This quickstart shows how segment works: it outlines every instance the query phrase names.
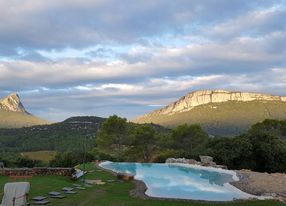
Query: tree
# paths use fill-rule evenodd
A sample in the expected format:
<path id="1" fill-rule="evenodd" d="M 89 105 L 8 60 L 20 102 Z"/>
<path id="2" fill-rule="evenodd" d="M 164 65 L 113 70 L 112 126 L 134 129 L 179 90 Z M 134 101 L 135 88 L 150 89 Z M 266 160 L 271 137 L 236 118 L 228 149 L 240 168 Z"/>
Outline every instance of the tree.
<path id="1" fill-rule="evenodd" d="M 249 138 L 252 144 L 253 148 L 253 157 L 251 157 L 255 160 L 256 164 L 254 168 L 254 170 L 263 172 L 267 171 L 268 172 L 285 172 L 286 170 L 286 142 L 278 137 L 270 134 L 253 134 L 253 133 L 249 135 Z"/>
<path id="2" fill-rule="evenodd" d="M 200 125 L 191 125 L 189 126 L 186 124 L 178 126 L 175 130 L 173 130 L 172 136 L 174 147 L 175 149 L 179 149 L 185 157 L 191 157 L 196 155 L 197 151 L 196 151 L 201 145 L 205 144 L 208 139 L 208 134 L 204 131 Z"/>
<path id="3" fill-rule="evenodd" d="M 115 115 L 109 117 L 103 124 L 100 130 L 99 135 L 97 138 L 96 143 L 100 152 L 106 153 L 114 157 L 118 160 L 121 160 L 124 151 L 124 145 L 126 144 L 127 136 L 127 121 L 125 118 L 121 118 Z"/>
<path id="4" fill-rule="evenodd" d="M 274 135 L 279 137 L 282 139 L 286 140 L 286 120 L 276 120 L 266 119 L 264 121 L 253 125 L 248 132 L 248 134 L 258 135 L 256 134 L 264 135 L 262 134 L 270 135 Z"/>
<path id="5" fill-rule="evenodd" d="M 142 125 L 135 127 L 131 133 L 131 143 L 130 148 L 128 152 L 129 155 L 136 156 L 138 160 L 142 160 L 142 158 L 144 162 L 149 162 L 156 148 L 156 143 L 155 130 L 149 125 Z"/>
<path id="6" fill-rule="evenodd" d="M 60 153 L 57 153 L 55 157 L 49 162 L 49 165 L 52 167 L 73 167 L 77 165 L 77 164 L 81 164 L 83 160 L 83 152 L 64 152 Z M 88 162 L 93 160 L 94 159 L 92 154 L 91 153 L 87 153 L 86 156 L 86 161 Z"/>
<path id="7" fill-rule="evenodd" d="M 252 168 L 255 164 L 252 158 L 252 145 L 248 137 L 242 136 L 240 137 L 231 138 L 223 137 L 216 137 L 210 140 L 208 144 L 208 148 L 211 148 L 209 152 L 211 152 L 209 154 L 214 157 L 215 162 L 219 164 L 227 165 L 230 169 L 247 168 Z"/>
<path id="8" fill-rule="evenodd" d="M 277 136 L 259 131 L 255 134 L 253 129 L 251 132 L 237 137 L 231 138 L 215 138 L 209 141 L 208 148 L 211 150 L 210 155 L 214 157 L 214 159 L 217 163 L 226 165 L 232 169 L 240 169 L 244 168 L 253 170 L 261 172 L 286 172 L 286 142 Z"/>

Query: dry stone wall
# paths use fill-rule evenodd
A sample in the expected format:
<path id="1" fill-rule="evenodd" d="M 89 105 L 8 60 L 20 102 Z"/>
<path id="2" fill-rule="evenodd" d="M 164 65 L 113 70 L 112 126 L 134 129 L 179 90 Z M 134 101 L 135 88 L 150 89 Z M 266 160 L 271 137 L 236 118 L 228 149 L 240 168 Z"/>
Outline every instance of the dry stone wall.
<path id="1" fill-rule="evenodd" d="M 12 169 L 10 168 L 0 169 L 0 176 L 45 176 L 50 175 L 69 176 L 73 176 L 71 175 L 75 172 L 74 168 L 54 168 L 40 167 L 36 167 L 34 168 L 18 168 Z"/>

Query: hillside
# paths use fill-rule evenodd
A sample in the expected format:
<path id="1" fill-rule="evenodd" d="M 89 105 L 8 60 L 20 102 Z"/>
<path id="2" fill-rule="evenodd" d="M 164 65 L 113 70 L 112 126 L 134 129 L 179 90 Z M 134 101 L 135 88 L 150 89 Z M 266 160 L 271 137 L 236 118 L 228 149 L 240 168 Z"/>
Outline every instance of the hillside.
<path id="1" fill-rule="evenodd" d="M 166 107 L 137 118 L 134 122 L 141 123 L 153 123 L 172 128 L 178 125 L 186 123 L 189 124 L 200 124 L 212 135 L 231 135 L 231 136 L 239 134 L 247 130 L 252 125 L 265 119 L 286 119 L 286 106 L 285 97 L 274 96 L 270 95 L 251 93 L 233 92 L 221 90 L 216 90 L 212 91 L 208 90 L 206 91 L 202 91 L 191 93 L 183 97 L 178 101 L 167 106 Z"/>
<path id="2" fill-rule="evenodd" d="M 49 124 L 49 122 L 45 120 L 39 118 L 30 114 L 17 112 L 5 111 L 1 111 L 0 109 L 0 128 L 15 128 L 26 127 L 36 125 L 40 125 Z"/>
<path id="3" fill-rule="evenodd" d="M 42 125 L 20 128 L 5 128 L 0 129 L 0 143 L 2 151 L 17 152 L 46 150 L 53 151 L 80 150 L 84 149 L 83 148 L 85 140 L 88 147 L 94 147 L 96 134 L 101 125 L 105 120 L 104 118 L 96 117 L 73 117 L 61 122 L 48 125 Z"/>
<path id="4" fill-rule="evenodd" d="M 40 118 L 37 117 L 27 112 L 20 100 L 19 96 L 16 94 L 12 94 L 0 100 L 0 128 L 15 128 L 26 127 L 36 125 L 42 125 L 49 124 L 49 122 Z"/>

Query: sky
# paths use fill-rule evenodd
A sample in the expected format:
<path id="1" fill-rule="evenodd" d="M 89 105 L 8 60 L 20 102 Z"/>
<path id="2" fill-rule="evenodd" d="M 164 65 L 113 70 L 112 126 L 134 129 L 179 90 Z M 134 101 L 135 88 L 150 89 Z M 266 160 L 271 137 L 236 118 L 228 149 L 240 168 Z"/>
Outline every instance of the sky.
<path id="1" fill-rule="evenodd" d="M 105 117 L 115 114 L 131 119 L 173 102 L 189 92 L 206 89 L 223 89 L 239 91 L 260 92 L 286 96 L 286 0 L 175 0 L 58 0 L 10 0 L 0 2 L 0 98 L 17 91 L 29 112 L 51 121 L 60 121 L 71 116 L 92 115 Z"/>

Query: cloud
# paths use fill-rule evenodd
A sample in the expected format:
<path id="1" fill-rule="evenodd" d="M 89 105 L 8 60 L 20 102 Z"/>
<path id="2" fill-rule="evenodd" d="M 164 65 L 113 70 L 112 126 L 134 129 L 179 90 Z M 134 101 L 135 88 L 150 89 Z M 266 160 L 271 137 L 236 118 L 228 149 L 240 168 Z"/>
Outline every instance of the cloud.
<path id="1" fill-rule="evenodd" d="M 209 36 L 217 39 L 226 40 L 226 38 L 235 38 L 240 35 L 244 36 L 245 35 L 256 37 L 267 35 L 268 33 L 280 31 L 285 31 L 286 27 L 284 23 L 279 20 L 286 18 L 286 9 L 285 5 L 278 4 L 273 6 L 264 8 L 265 9 L 253 10 L 245 13 L 245 14 L 218 24 L 212 27 L 203 28 L 204 31 L 209 30 Z"/>
<path id="2" fill-rule="evenodd" d="M 151 37 L 161 36 L 167 33 L 179 34 L 196 25 L 212 24 L 232 18 L 252 10 L 256 7 L 267 7 L 275 5 L 276 1 L 271 0 L 266 2 L 241 0 L 233 2 L 226 0 L 197 1 L 193 0 L 181 0 L 174 2 L 170 1 L 160 0 L 153 2 L 124 0 L 119 3 L 115 0 L 109 0 L 105 1 L 99 0 L 94 1 L 88 0 L 70 0 L 68 4 L 63 0 L 54 0 L 42 2 L 35 0 L 28 0 L 22 1 L 19 7 L 19 0 L 8 1 L 2 1 L 0 4 L 1 17 L 0 34 L 0 40 L 3 54 L 8 47 L 10 52 L 16 52 L 17 48 L 50 50 L 55 49 L 60 50 L 66 48 L 82 48 L 97 44 L 128 44 L 141 41 L 143 39 Z"/>
<path id="3" fill-rule="evenodd" d="M 252 1 L 244 0 L 233 1 L 225 0 L 196 1 L 190 0 L 168 1 L 164 0 L 150 1 L 140 1 L 124 0 L 119 2 L 114 0 L 71 0 L 67 3 L 63 0 L 53 0 L 47 1 L 29 0 L 21 1 L 21 7 L 18 0 L 0 2 L 1 21 L 0 28 L 0 95 L 4 96 L 11 92 L 19 92 L 29 111 L 52 120 L 61 120 L 69 116 L 82 114 L 89 115 L 107 116 L 115 113 L 131 118 L 149 111 L 156 106 L 168 104 L 191 91 L 202 89 L 226 89 L 262 92 L 285 95 L 286 47 L 286 27 L 284 21 L 286 17 L 286 5 L 284 1 L 276 0 L 263 1 L 257 0 Z"/>

